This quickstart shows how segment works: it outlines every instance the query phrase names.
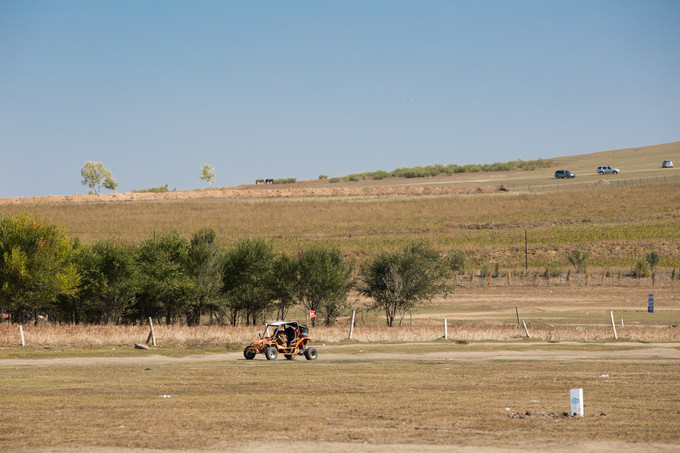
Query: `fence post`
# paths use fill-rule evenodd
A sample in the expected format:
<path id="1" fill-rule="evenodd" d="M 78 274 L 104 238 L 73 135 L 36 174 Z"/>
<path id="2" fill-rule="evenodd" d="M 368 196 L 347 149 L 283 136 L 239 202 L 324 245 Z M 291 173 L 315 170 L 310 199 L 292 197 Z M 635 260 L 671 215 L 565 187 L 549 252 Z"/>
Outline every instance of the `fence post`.
<path id="1" fill-rule="evenodd" d="M 445 317 L 444 322 L 444 339 L 447 340 L 448 340 L 448 333 L 447 320 Z"/>
<path id="2" fill-rule="evenodd" d="M 525 322 L 524 321 L 523 319 L 522 322 L 522 323 L 524 327 L 525 333 L 527 337 L 527 338 L 531 339 L 531 337 L 529 333 Z"/>
<path id="3" fill-rule="evenodd" d="M 613 311 L 610 311 L 610 315 L 612 328 L 615 340 L 618 340 L 617 331 L 616 333 L 616 328 L 613 316 Z"/>
<path id="4" fill-rule="evenodd" d="M 154 330 L 153 326 L 153 322 L 151 317 L 149 317 L 149 321 L 150 329 L 149 335 L 147 338 L 146 343 L 148 344 L 151 339 L 152 343 L 152 344 L 155 348 L 156 346 L 156 342 Z"/>
<path id="5" fill-rule="evenodd" d="M 23 328 L 21 324 L 19 327 L 20 328 L 20 332 L 22 347 L 25 347 L 25 338 Z"/>
<path id="6" fill-rule="evenodd" d="M 349 339 L 351 340 L 353 335 L 353 331 L 355 319 L 356 310 L 353 310 L 351 320 L 349 335 Z"/>

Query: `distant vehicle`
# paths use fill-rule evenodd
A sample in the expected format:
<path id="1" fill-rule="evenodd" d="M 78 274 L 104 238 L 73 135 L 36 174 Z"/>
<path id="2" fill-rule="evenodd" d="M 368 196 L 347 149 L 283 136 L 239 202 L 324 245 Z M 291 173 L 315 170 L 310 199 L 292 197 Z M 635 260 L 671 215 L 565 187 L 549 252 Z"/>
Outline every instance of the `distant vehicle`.
<path id="1" fill-rule="evenodd" d="M 669 160 L 664 160 L 662 163 L 662 168 L 673 168 L 673 162 Z"/>
<path id="2" fill-rule="evenodd" d="M 601 175 L 610 173 L 613 174 L 617 174 L 621 171 L 620 170 L 616 168 L 614 168 L 608 165 L 603 165 L 605 166 L 598 166 L 597 171 L 597 173 Z"/>
<path id="3" fill-rule="evenodd" d="M 575 174 L 567 170 L 557 170 L 553 176 L 557 179 L 563 179 L 568 178 L 566 179 L 571 179 L 575 178 Z"/>

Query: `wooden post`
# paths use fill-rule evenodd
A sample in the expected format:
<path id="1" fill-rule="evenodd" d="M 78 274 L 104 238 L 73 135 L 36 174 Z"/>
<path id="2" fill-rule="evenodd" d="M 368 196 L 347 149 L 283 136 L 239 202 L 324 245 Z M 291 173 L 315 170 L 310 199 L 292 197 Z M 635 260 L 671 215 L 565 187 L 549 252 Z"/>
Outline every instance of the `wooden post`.
<path id="1" fill-rule="evenodd" d="M 620 318 L 621 323 L 621 327 L 624 328 L 624 324 L 623 317 Z"/>
<path id="2" fill-rule="evenodd" d="M 527 338 L 531 339 L 531 337 L 529 333 L 525 322 L 524 321 L 523 319 L 522 321 L 522 325 L 523 323 L 524 328 Z"/>
<path id="3" fill-rule="evenodd" d="M 525 242 L 525 271 L 528 271 L 528 238 L 526 229 L 524 230 Z"/>
<path id="4" fill-rule="evenodd" d="M 22 347 L 25 347 L 25 338 L 23 328 L 21 324 L 19 327 L 20 328 L 20 332 Z"/>
<path id="5" fill-rule="evenodd" d="M 149 317 L 150 332 L 148 337 L 147 338 L 146 343 L 148 344 L 151 339 L 152 344 L 155 348 L 157 346 L 155 336 L 153 325 L 153 322 L 151 317 Z"/>
<path id="6" fill-rule="evenodd" d="M 447 320 L 445 317 L 444 322 L 444 339 L 447 340 L 448 340 L 448 333 Z"/>
<path id="7" fill-rule="evenodd" d="M 352 313 L 350 328 L 349 333 L 349 338 L 351 341 L 353 334 L 353 330 L 354 326 L 355 318 L 356 311 L 354 309 Z"/>
<path id="8" fill-rule="evenodd" d="M 613 315 L 613 311 L 610 311 L 611 323 L 614 336 L 615 340 L 619 339 L 618 338 L 617 334 L 614 320 Z"/>
<path id="9" fill-rule="evenodd" d="M 517 322 L 519 326 L 520 324 L 520 320 L 518 312 L 518 308 L 516 305 L 516 312 Z"/>

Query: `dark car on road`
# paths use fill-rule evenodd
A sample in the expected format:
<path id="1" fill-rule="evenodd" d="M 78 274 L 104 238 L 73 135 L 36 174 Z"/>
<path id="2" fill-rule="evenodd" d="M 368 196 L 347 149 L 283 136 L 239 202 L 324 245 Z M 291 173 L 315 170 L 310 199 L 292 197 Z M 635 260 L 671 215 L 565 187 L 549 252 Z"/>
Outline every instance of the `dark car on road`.
<path id="1" fill-rule="evenodd" d="M 554 175 L 556 179 L 563 179 L 568 178 L 566 179 L 571 179 L 575 178 L 575 174 L 567 170 L 557 170 Z"/>

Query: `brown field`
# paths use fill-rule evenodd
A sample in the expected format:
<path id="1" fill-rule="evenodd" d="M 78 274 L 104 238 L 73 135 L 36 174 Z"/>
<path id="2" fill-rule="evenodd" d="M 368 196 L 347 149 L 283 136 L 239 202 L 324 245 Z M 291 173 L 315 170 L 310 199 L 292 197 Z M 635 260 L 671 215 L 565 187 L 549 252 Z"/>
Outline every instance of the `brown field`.
<path id="1" fill-rule="evenodd" d="M 0 215 L 26 213 L 47 219 L 63 227 L 67 234 L 88 243 L 105 238 L 137 242 L 174 227 L 189 234 L 203 227 L 213 228 L 221 240 L 228 242 L 247 237 L 259 237 L 269 239 L 278 251 L 292 253 L 314 241 L 338 246 L 350 257 L 362 259 L 386 248 L 399 246 L 412 239 L 426 239 L 442 250 L 460 249 L 467 253 L 472 267 L 480 267 L 484 262 L 497 263 L 504 269 L 517 270 L 525 266 L 524 241 L 526 231 L 529 267 L 541 270 L 548 266 L 568 269 L 566 255 L 576 248 L 592 252 L 591 264 L 600 268 L 614 267 L 627 272 L 633 264 L 651 250 L 658 252 L 667 271 L 680 267 L 680 178 L 676 177 L 677 169 L 660 169 L 660 160 L 669 158 L 680 162 L 680 143 L 554 159 L 554 168 L 531 171 L 463 174 L 428 178 L 330 183 L 326 181 L 308 181 L 278 185 L 252 185 L 218 189 L 165 193 L 82 195 L 28 199 L 0 199 Z M 601 177 L 594 173 L 595 166 L 605 162 L 622 168 L 621 175 Z M 577 179 L 556 181 L 552 176 L 554 169 L 567 167 L 577 172 Z M 502 186 L 516 188 L 506 192 L 498 190 Z"/>
<path id="2" fill-rule="evenodd" d="M 292 252 L 312 241 L 339 245 L 349 257 L 361 258 L 412 239 L 428 239 L 441 249 L 465 249 L 474 269 L 456 277 L 456 291 L 404 316 L 401 327 L 387 328 L 381 313 L 366 309 L 368 302 L 352 295 L 351 302 L 358 315 L 352 341 L 348 339 L 349 318 L 342 318 L 334 327 L 316 327 L 311 334 L 321 354 L 317 362 L 243 360 L 240 351 L 262 327 L 156 326 L 157 347 L 145 352 L 131 347 L 146 340 L 149 326 L 23 326 L 27 347 L 21 347 L 18 325 L 0 324 L 0 452 L 117 453 L 302 450 L 386 452 L 390 451 L 457 452 L 572 451 L 667 452 L 680 450 L 680 221 L 680 182 L 670 181 L 672 173 L 657 168 L 663 158 L 680 162 L 680 143 L 554 159 L 554 169 L 506 174 L 467 174 L 416 181 L 300 182 L 291 187 L 254 186 L 165 194 L 120 194 L 43 199 L 0 199 L 0 214 L 31 213 L 60 224 L 68 234 L 89 243 L 104 237 L 137 242 L 174 226 L 188 233 L 211 226 L 225 243 L 244 237 L 268 237 L 278 250 Z M 626 275 L 633 261 L 653 249 L 663 256 L 662 268 L 651 278 L 637 280 Z M 571 274 L 563 256 L 576 247 L 592 251 L 594 262 L 588 274 Z M 566 416 L 570 388 L 584 388 L 585 418 Z M 499 276 L 482 280 L 477 271 L 483 262 L 500 263 Z M 592 174 L 599 163 L 620 167 L 623 174 L 603 178 Z M 577 172 L 577 180 L 556 182 L 551 175 L 559 167 Z M 558 276 L 546 278 L 543 271 L 547 263 L 562 269 Z M 524 273 L 524 231 L 528 237 L 529 271 Z M 647 313 L 647 296 L 655 294 L 655 313 Z M 614 317 L 618 340 L 614 339 L 610 311 Z M 290 316 L 302 320 L 305 315 L 299 311 Z M 518 313 L 528 331 L 517 323 Z M 446 318 L 448 339 L 443 339 Z M 498 191 L 500 184 L 513 190 Z"/>
<path id="3" fill-rule="evenodd" d="M 581 286 L 573 281 L 562 286 L 478 286 L 458 288 L 448 299 L 440 299 L 405 318 L 403 327 L 386 328 L 379 313 L 361 310 L 352 341 L 347 340 L 349 324 L 345 317 L 335 327 L 313 329 L 311 335 L 321 354 L 316 363 L 303 360 L 269 362 L 259 355 L 254 361 L 244 361 L 240 351 L 262 327 L 209 327 L 156 326 L 157 347 L 149 351 L 134 350 L 131 344 L 145 342 L 149 326 L 25 326 L 27 348 L 19 347 L 18 326 L 5 324 L 0 329 L 0 451 L 24 451 L 141 453 L 154 449 L 158 451 L 267 451 L 289 443 L 293 449 L 382 452 L 394 450 L 501 452 L 518 451 L 676 451 L 680 446 L 680 294 L 676 288 L 655 288 L 655 313 L 647 313 L 648 286 Z M 585 418 L 567 417 L 569 388 L 584 388 Z M 515 307 L 528 326 L 531 340 L 517 324 Z M 613 310 L 619 339 L 614 341 L 609 312 Z M 447 318 L 449 340 L 443 340 L 443 318 Z"/>

